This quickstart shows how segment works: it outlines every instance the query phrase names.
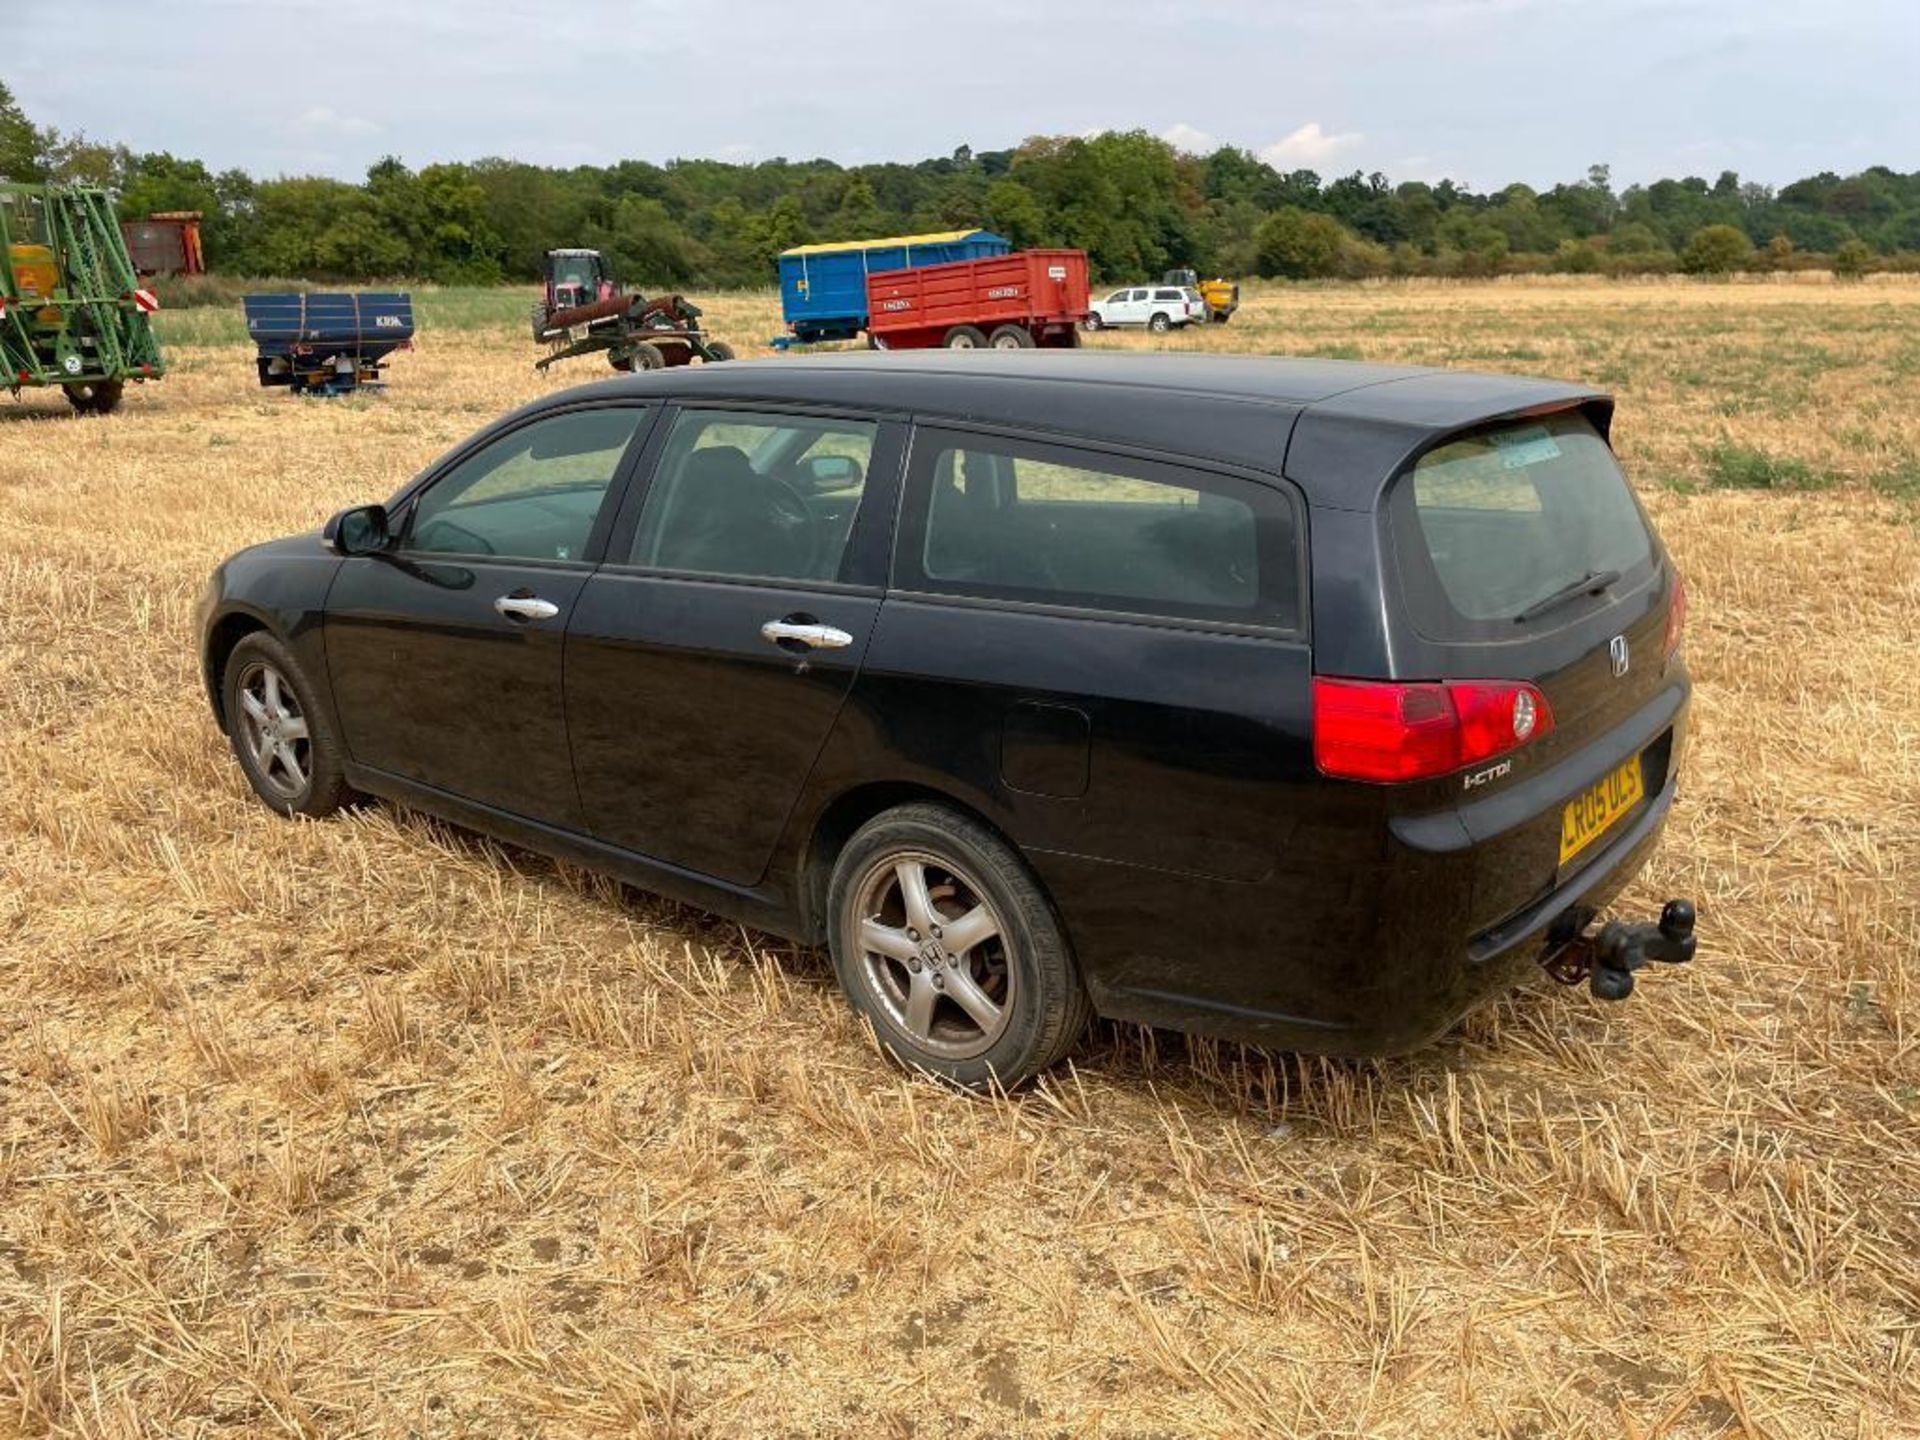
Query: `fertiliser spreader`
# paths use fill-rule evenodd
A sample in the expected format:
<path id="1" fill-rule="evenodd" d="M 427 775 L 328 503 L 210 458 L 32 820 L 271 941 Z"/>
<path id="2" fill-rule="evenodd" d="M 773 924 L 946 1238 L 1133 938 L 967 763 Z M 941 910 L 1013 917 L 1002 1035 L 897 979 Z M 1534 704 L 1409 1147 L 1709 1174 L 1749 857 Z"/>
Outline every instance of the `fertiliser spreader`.
<path id="1" fill-rule="evenodd" d="M 275 292 L 243 296 L 248 332 L 256 344 L 259 379 L 262 386 L 287 386 L 296 394 L 340 395 L 383 383 L 382 372 L 389 356 L 397 350 L 410 347 L 415 328 L 410 295 L 404 292 L 326 293 Z"/>

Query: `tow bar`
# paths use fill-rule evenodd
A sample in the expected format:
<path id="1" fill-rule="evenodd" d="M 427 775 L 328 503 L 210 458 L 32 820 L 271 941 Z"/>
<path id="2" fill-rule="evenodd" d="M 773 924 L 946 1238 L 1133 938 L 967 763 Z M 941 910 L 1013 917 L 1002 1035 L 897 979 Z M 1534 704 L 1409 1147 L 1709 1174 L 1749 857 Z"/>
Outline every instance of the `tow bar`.
<path id="1" fill-rule="evenodd" d="M 1635 984 L 1634 972 L 1651 962 L 1677 964 L 1689 962 L 1695 954 L 1695 907 L 1690 900 L 1677 898 L 1666 901 L 1658 923 L 1610 921 L 1595 934 L 1576 936 L 1543 959 L 1543 966 L 1555 980 L 1571 986 L 1587 978 L 1592 995 L 1599 999 L 1620 1001 L 1630 996 Z"/>

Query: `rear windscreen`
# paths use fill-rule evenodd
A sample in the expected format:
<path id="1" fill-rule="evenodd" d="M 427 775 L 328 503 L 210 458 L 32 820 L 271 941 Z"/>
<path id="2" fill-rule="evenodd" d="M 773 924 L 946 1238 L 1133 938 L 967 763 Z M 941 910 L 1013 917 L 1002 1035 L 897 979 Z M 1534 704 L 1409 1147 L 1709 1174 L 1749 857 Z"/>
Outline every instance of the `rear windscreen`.
<path id="1" fill-rule="evenodd" d="M 1435 638 L 1512 636 L 1517 617 L 1589 576 L 1630 580 L 1643 576 L 1655 558 L 1647 524 L 1606 442 L 1582 412 L 1567 412 L 1487 428 L 1446 442 L 1421 456 L 1394 488 L 1389 503 L 1401 576 L 1418 630 Z M 1557 608 L 1538 617 L 1542 626 L 1560 622 Z"/>

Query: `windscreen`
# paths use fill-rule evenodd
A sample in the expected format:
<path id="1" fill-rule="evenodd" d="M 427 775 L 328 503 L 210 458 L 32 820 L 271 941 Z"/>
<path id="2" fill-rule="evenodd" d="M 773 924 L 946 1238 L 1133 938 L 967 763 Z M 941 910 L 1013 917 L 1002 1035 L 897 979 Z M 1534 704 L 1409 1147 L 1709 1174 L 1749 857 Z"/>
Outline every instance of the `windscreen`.
<path id="1" fill-rule="evenodd" d="M 1494 426 L 1449 441 L 1421 456 L 1395 487 L 1390 502 L 1402 577 L 1418 629 L 1434 638 L 1512 636 L 1517 618 L 1539 609 L 1537 624 L 1555 624 L 1560 616 L 1540 606 L 1586 579 L 1627 581 L 1644 574 L 1654 555 L 1647 524 L 1607 443 L 1584 414 L 1574 411 Z"/>

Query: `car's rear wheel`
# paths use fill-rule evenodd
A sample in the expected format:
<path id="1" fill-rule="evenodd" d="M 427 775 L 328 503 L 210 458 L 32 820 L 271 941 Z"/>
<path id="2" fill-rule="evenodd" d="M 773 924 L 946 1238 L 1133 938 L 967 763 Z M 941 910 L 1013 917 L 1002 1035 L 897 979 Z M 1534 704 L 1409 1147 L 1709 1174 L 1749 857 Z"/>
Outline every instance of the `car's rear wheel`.
<path id="1" fill-rule="evenodd" d="M 224 708 L 230 742 L 250 785 L 261 801 L 284 816 L 303 815 L 316 818 L 330 814 L 353 797 L 343 775 L 341 749 L 306 677 L 285 647 L 262 631 L 244 637 L 229 655 L 223 676 Z"/>
<path id="2" fill-rule="evenodd" d="M 1035 877 L 1007 845 L 978 822 L 936 804 L 913 804 L 885 812 L 858 831 L 839 855 L 830 884 L 831 948 L 841 984 L 855 1008 L 870 1019 L 883 1045 L 901 1061 L 966 1087 L 1014 1086 L 1063 1058 L 1084 1031 L 1092 1011 L 1063 931 Z"/>
<path id="3" fill-rule="evenodd" d="M 1148 328 L 1155 333 L 1167 333 L 1172 327 L 1172 323 L 1168 315 L 1164 313 L 1155 313 L 1148 322 Z"/>

